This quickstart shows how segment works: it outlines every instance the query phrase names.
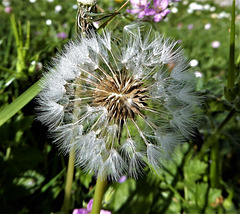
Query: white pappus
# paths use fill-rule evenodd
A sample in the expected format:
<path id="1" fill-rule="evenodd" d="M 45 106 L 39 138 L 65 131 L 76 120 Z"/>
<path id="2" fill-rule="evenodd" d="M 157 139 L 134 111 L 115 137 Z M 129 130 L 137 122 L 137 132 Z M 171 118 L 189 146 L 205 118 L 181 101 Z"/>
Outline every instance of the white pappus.
<path id="1" fill-rule="evenodd" d="M 45 77 L 43 83 L 43 89 L 38 98 L 38 119 L 47 125 L 57 144 L 65 154 L 74 149 L 76 156 L 76 163 L 88 172 L 93 173 L 97 176 L 107 177 L 111 180 L 115 181 L 125 174 L 136 178 L 143 172 L 143 168 L 147 165 L 159 172 L 163 163 L 169 158 L 177 144 L 182 143 L 191 136 L 196 125 L 196 118 L 195 107 L 199 105 L 200 100 L 194 89 L 192 78 L 188 71 L 188 62 L 185 58 L 181 49 L 176 47 L 178 43 L 170 39 L 166 39 L 162 36 L 140 25 L 126 25 L 123 30 L 122 40 L 117 43 L 113 40 L 110 31 L 105 31 L 101 36 L 92 32 L 91 36 L 69 42 L 61 53 L 57 56 Z"/>

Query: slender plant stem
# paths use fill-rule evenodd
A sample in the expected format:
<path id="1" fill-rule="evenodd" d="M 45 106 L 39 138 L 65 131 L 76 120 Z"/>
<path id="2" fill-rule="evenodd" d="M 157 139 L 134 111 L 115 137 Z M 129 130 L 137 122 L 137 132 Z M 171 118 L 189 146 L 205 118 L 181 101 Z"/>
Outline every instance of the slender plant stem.
<path id="1" fill-rule="evenodd" d="M 229 66 L 228 81 L 227 85 L 228 89 L 232 89 L 234 87 L 235 75 L 235 66 L 234 62 L 235 54 L 235 0 L 233 0 L 232 7 L 232 12 L 231 29 L 230 38 L 229 61 Z"/>
<path id="2" fill-rule="evenodd" d="M 98 214 L 100 213 L 102 201 L 104 193 L 104 190 L 107 184 L 107 180 L 106 179 L 102 177 L 98 177 L 96 185 L 96 187 L 93 200 L 93 205 L 91 214 Z"/>
<path id="3" fill-rule="evenodd" d="M 220 183 L 220 167 L 219 160 L 220 162 L 219 153 L 219 143 L 216 136 L 217 136 L 228 121 L 232 116 L 234 114 L 234 110 L 231 110 L 225 119 L 218 127 L 213 134 L 211 141 L 212 147 L 210 156 L 212 163 L 211 161 L 210 172 L 210 177 L 211 187 L 219 187 Z M 234 99 L 235 99 L 234 85 L 235 77 L 235 66 L 234 62 L 235 54 L 235 0 L 233 0 L 232 7 L 232 14 L 231 27 L 230 42 L 229 63 L 229 69 L 227 85 L 226 98 L 230 101 Z"/>
<path id="4" fill-rule="evenodd" d="M 220 182 L 220 169 L 219 165 L 220 161 L 219 154 L 219 143 L 217 139 L 217 135 L 220 133 L 223 128 L 232 117 L 234 115 L 235 111 L 234 109 L 232 110 L 231 110 L 227 116 L 222 122 L 216 129 L 214 133 L 211 138 L 211 142 L 212 146 L 210 157 L 212 162 L 211 161 L 210 172 L 210 179 L 211 187 L 219 187 L 220 183 L 219 180 Z"/>
<path id="5" fill-rule="evenodd" d="M 99 29 L 106 27 L 110 22 L 114 17 L 115 19 L 115 16 L 119 14 L 119 13 L 129 2 L 129 0 L 127 0 L 116 12 L 112 17 L 101 25 Z"/>
<path id="6" fill-rule="evenodd" d="M 74 171 L 74 167 L 75 153 L 73 149 L 70 152 L 69 157 L 68 166 L 66 182 L 65 188 L 65 192 L 63 205 L 62 209 L 65 214 L 68 214 L 69 212 L 70 207 L 71 203 L 71 198 L 72 184 Z"/>
<path id="7" fill-rule="evenodd" d="M 219 125 L 215 130 L 212 135 L 209 136 L 206 142 L 203 146 L 201 150 L 195 157 L 195 158 L 200 159 L 201 159 L 204 154 L 205 154 L 206 150 L 212 146 L 215 142 L 215 136 L 219 134 L 228 122 L 234 115 L 236 111 L 234 110 L 236 109 L 232 109 L 226 117 Z"/>
<path id="8" fill-rule="evenodd" d="M 211 149 L 210 157 L 211 161 L 210 170 L 210 181 L 211 187 L 215 188 L 219 187 L 220 183 L 220 179 L 219 174 L 220 174 L 219 165 L 219 160 L 220 162 L 219 155 L 219 143 L 216 137 L 215 136 L 213 143 L 214 141 L 214 143 Z"/>

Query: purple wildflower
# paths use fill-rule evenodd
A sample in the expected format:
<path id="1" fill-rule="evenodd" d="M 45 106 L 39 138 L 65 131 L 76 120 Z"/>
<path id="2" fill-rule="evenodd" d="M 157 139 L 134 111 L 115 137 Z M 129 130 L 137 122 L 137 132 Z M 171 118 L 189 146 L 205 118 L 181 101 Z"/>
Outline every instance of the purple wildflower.
<path id="1" fill-rule="evenodd" d="M 150 6 L 151 2 L 146 0 L 130 0 L 131 4 L 133 5 L 133 9 L 131 10 L 127 10 L 127 12 L 134 14 L 138 14 L 138 18 L 142 18 L 145 16 L 153 16 L 153 20 L 156 22 L 158 22 L 164 18 L 167 14 L 171 12 L 168 8 L 169 2 L 169 0 L 153 0 L 153 6 L 154 7 Z"/>
<path id="2" fill-rule="evenodd" d="M 193 24 L 189 24 L 188 26 L 188 30 L 192 30 L 194 26 Z"/>
<path id="3" fill-rule="evenodd" d="M 57 37 L 62 39 L 66 39 L 67 38 L 67 34 L 63 32 L 61 32 L 57 34 Z"/>
<path id="4" fill-rule="evenodd" d="M 147 0 L 130 0 L 131 4 L 132 4 L 133 8 L 132 10 L 127 10 L 127 12 L 134 14 L 138 14 L 138 18 L 143 18 L 146 14 L 146 10 L 149 6 L 149 2 L 148 4 Z"/>
<path id="5" fill-rule="evenodd" d="M 8 6 L 4 8 L 5 13 L 11 13 L 12 9 L 10 6 Z"/>
<path id="6" fill-rule="evenodd" d="M 154 21 L 157 22 L 158 22 L 164 18 L 167 14 L 171 12 L 169 9 L 167 9 L 169 2 L 169 0 L 154 0 L 154 11 L 155 9 L 154 17 Z"/>
<path id="7" fill-rule="evenodd" d="M 92 210 L 93 203 L 93 199 L 91 199 L 88 204 L 86 209 L 84 208 L 78 209 L 74 209 L 72 214 L 90 214 Z M 100 210 L 100 214 L 111 214 L 111 212 L 106 210 Z"/>
<path id="8" fill-rule="evenodd" d="M 123 183 L 127 180 L 127 176 L 124 175 L 123 177 L 122 175 L 118 181 L 119 183 Z"/>
<path id="9" fill-rule="evenodd" d="M 72 214 L 88 214 L 87 209 L 83 208 L 79 209 L 74 209 Z"/>

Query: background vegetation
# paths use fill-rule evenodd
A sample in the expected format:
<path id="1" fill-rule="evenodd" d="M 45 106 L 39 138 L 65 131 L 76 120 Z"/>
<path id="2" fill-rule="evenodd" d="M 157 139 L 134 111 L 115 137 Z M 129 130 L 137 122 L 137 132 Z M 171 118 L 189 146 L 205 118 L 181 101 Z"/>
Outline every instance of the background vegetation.
<path id="1" fill-rule="evenodd" d="M 187 57 L 191 59 L 190 64 L 197 79 L 197 90 L 206 97 L 202 108 L 203 116 L 195 137 L 192 141 L 178 147 L 176 153 L 168 168 L 164 169 L 162 175 L 158 176 L 146 169 L 146 175 L 136 181 L 129 178 L 123 183 L 110 183 L 104 197 L 103 206 L 105 210 L 109 210 L 113 213 L 223 213 L 240 213 L 240 138 L 239 97 L 229 103 L 224 96 L 224 87 L 227 83 L 227 76 L 228 72 L 231 7 L 221 7 L 208 0 L 183 0 L 173 6 L 172 11 L 163 22 L 152 23 L 153 29 L 177 40 L 184 49 Z M 33 100 L 0 127 L 0 213 L 15 213 L 22 214 L 29 213 L 44 214 L 57 212 L 61 209 L 64 193 L 67 160 L 52 143 L 45 127 L 35 120 L 34 111 L 35 101 Z M 0 6 L 0 110 L 16 99 L 21 94 L 41 78 L 46 67 L 59 49 L 71 38 L 75 37 L 75 19 L 77 11 L 76 1 L 47 0 L 13 1 L 3 0 Z M 74 178 L 71 209 L 84 207 L 93 196 L 95 179 L 76 168 Z M 107 25 L 112 30 L 116 36 L 120 34 L 123 26 L 134 21 L 137 17 L 126 13 L 125 7 L 118 16 Z M 235 56 L 236 72 L 240 72 L 240 16 L 236 15 L 236 43 Z M 113 1 L 99 0 L 99 6 L 107 13 L 119 8 L 125 1 L 117 0 Z M 192 3 L 202 5 L 201 9 L 195 10 Z M 237 5 L 237 14 L 239 14 L 239 5 Z"/>

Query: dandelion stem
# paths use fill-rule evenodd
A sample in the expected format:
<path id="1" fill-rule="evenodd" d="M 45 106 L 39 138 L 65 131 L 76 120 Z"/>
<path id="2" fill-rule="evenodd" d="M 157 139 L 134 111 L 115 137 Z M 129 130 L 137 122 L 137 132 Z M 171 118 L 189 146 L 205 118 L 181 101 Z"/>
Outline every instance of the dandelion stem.
<path id="1" fill-rule="evenodd" d="M 72 183 L 73 179 L 74 167 L 75 153 L 73 149 L 70 152 L 69 157 L 68 166 L 66 182 L 65 188 L 65 192 L 63 205 L 62 209 L 64 213 L 68 214 L 69 212 L 70 205 L 71 201 L 71 197 Z"/>
<path id="2" fill-rule="evenodd" d="M 102 176 L 102 177 L 98 177 L 96 185 L 96 187 L 93 200 L 92 214 L 99 214 L 101 209 L 101 205 L 104 193 L 104 190 L 107 184 L 107 180 Z"/>

